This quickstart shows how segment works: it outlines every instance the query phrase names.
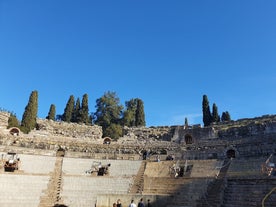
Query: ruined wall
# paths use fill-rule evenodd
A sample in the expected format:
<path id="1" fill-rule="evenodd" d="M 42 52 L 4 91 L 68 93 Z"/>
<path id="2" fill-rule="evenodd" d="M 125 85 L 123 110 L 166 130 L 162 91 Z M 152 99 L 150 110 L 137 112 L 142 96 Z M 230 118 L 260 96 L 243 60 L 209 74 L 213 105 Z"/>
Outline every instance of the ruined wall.
<path id="1" fill-rule="evenodd" d="M 6 129 L 8 125 L 8 121 L 10 114 L 10 113 L 2 111 L 0 113 L 0 129 Z"/>
<path id="2" fill-rule="evenodd" d="M 97 125 L 89 125 L 73 123 L 62 122 L 58 122 L 50 120 L 44 119 L 37 119 L 37 129 L 32 131 L 29 133 L 35 136 L 51 136 L 68 137 L 82 139 L 89 139 L 94 140 L 101 139 L 102 137 L 102 127 Z"/>
<path id="3" fill-rule="evenodd" d="M 124 127 L 124 136 L 127 137 L 140 140 L 150 139 L 157 140 L 170 141 L 172 138 L 174 134 L 175 128 L 173 125 L 172 127 L 166 126 L 161 126 L 159 127 L 148 127 L 150 128 L 144 127 Z"/>
<path id="4" fill-rule="evenodd" d="M 236 156 L 242 157 L 264 155 L 276 151 L 276 116 L 266 116 L 250 119 L 243 119 L 241 120 L 215 124 L 209 127 L 202 127 L 199 125 L 186 127 L 182 126 L 138 127 L 129 128 L 124 126 L 124 136 L 116 141 L 111 141 L 111 145 L 103 145 L 102 132 L 102 128 L 96 125 L 90 126 L 73 123 L 59 122 L 43 119 L 37 119 L 37 128 L 33 130 L 28 134 L 19 133 L 19 136 L 12 136 L 6 128 L 8 120 L 9 114 L 0 112 L 0 145 L 38 149 L 44 149 L 55 150 L 59 147 L 65 148 L 67 152 L 102 153 L 115 154 L 119 153 L 128 154 L 136 154 L 141 152 L 141 150 L 150 149 L 156 153 L 166 151 L 168 154 L 173 153 L 179 155 L 178 157 L 184 159 L 222 159 L 226 157 L 229 150 L 233 150 Z"/>
<path id="5" fill-rule="evenodd" d="M 220 124 L 198 129 L 183 129 L 180 133 L 179 139 L 183 150 L 183 158 L 190 159 L 223 159 L 228 156 L 228 151 L 233 151 L 235 157 L 247 157 L 266 156 L 276 151 L 276 116 L 265 116 L 252 119 L 245 119 L 229 122 L 225 124 Z M 188 133 L 192 138 L 192 143 L 187 143 L 185 137 Z"/>

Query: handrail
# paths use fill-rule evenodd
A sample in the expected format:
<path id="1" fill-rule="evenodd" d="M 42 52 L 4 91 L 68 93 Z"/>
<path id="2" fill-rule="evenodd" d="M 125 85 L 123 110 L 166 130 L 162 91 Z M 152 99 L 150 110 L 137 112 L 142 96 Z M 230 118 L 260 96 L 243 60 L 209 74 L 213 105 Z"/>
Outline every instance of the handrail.
<path id="1" fill-rule="evenodd" d="M 265 201 L 273 192 L 274 190 L 275 192 L 276 188 L 275 186 L 270 192 L 266 194 L 262 200 L 262 207 L 265 207 L 264 203 Z"/>

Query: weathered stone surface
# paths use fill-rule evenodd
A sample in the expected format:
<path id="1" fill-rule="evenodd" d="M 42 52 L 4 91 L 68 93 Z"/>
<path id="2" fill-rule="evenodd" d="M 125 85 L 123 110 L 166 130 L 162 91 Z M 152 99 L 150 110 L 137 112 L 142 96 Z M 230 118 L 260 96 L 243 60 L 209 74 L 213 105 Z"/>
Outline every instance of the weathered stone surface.
<path id="1" fill-rule="evenodd" d="M 37 119 L 37 130 L 33 130 L 30 134 L 37 135 L 45 135 L 52 136 L 69 137 L 81 139 L 101 139 L 102 137 L 102 128 L 101 126 L 93 125 L 89 125 L 73 123 L 59 122 L 54 121 L 45 119 Z"/>
<path id="2" fill-rule="evenodd" d="M 4 111 L 0 112 L 0 129 L 6 129 L 8 125 L 8 121 L 10 114 L 11 113 L 6 112 L 2 112 Z"/>
<path id="3" fill-rule="evenodd" d="M 28 134 L 19 133 L 18 135 L 11 135 L 8 129 L 2 127 L 0 130 L 0 144 L 6 146 L 31 148 L 39 150 L 56 150 L 61 147 L 68 152 L 95 153 L 106 153 L 111 155 L 115 153 L 130 154 L 140 154 L 145 150 L 150 150 L 152 154 L 175 153 L 179 158 L 192 159 L 222 159 L 226 157 L 229 150 L 233 150 L 236 156 L 246 157 L 251 156 L 267 155 L 275 151 L 276 147 L 276 116 L 266 116 L 250 119 L 243 119 L 241 120 L 215 124 L 209 127 L 202 127 L 198 125 L 189 127 L 181 126 L 143 127 L 124 128 L 124 136 L 115 141 L 111 141 L 109 145 L 103 144 L 102 132 L 102 128 L 96 125 L 90 126 L 73 123 L 58 122 L 42 119 L 37 119 L 37 127 Z M 9 114 L 5 113 L 0 113 L 0 117 L 7 122 Z M 5 126 L 4 121 L 2 121 L 2 126 Z"/>

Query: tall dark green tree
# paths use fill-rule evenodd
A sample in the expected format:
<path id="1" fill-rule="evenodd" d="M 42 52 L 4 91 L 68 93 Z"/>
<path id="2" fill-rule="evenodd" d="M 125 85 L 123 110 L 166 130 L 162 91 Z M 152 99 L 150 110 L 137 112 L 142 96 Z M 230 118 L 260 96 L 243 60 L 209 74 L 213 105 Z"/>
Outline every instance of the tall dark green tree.
<path id="1" fill-rule="evenodd" d="M 29 96 L 29 101 L 27 105 L 23 114 L 21 125 L 21 129 L 24 133 L 28 133 L 29 132 L 33 129 L 34 129 L 36 125 L 36 121 L 38 109 L 38 93 L 35 89 L 35 91 L 32 91 L 30 97 Z"/>
<path id="2" fill-rule="evenodd" d="M 185 117 L 185 128 L 189 128 L 187 127 L 189 126 L 187 117 Z"/>
<path id="3" fill-rule="evenodd" d="M 226 111 L 222 113 L 221 120 L 223 122 L 227 121 L 231 121 L 231 117 L 229 112 L 227 111 Z"/>
<path id="4" fill-rule="evenodd" d="M 72 116 L 71 122 L 75 122 L 77 123 L 81 122 L 80 112 L 81 108 L 80 104 L 80 100 L 81 99 L 77 98 L 76 103 L 74 106 L 74 108 Z"/>
<path id="5" fill-rule="evenodd" d="M 55 120 L 56 112 L 56 108 L 54 104 L 51 104 L 50 107 L 48 114 L 48 117 L 47 115 L 46 119 L 51 120 Z"/>
<path id="6" fill-rule="evenodd" d="M 103 96 L 96 100 L 96 111 L 93 118 L 95 124 L 102 126 L 103 132 L 103 136 L 108 136 L 115 139 L 119 138 L 122 134 L 122 128 L 120 124 L 122 116 L 122 113 L 123 107 L 120 103 L 120 101 L 116 93 L 108 91 Z"/>
<path id="7" fill-rule="evenodd" d="M 125 103 L 126 107 L 126 110 L 124 111 L 123 120 L 123 125 L 131 127 L 134 126 L 145 126 L 145 118 L 144 109 L 144 105 L 142 100 L 138 98 L 136 98 L 130 100 Z"/>
<path id="8" fill-rule="evenodd" d="M 220 120 L 219 114 L 218 113 L 218 109 L 215 103 L 214 103 L 212 107 L 212 122 L 219 122 Z"/>
<path id="9" fill-rule="evenodd" d="M 123 125 L 130 127 L 135 126 L 136 122 L 136 118 L 135 114 L 136 116 L 137 104 L 137 99 L 132 99 L 130 100 L 125 102 L 126 110 L 124 111 L 123 120 Z"/>
<path id="10" fill-rule="evenodd" d="M 64 112 L 62 116 L 62 121 L 69 122 L 72 120 L 72 116 L 74 108 L 74 104 L 75 100 L 73 95 L 72 94 L 69 98 L 69 99 L 64 110 Z"/>
<path id="11" fill-rule="evenodd" d="M 143 101 L 141 99 L 137 99 L 137 106 L 136 113 L 135 118 L 136 116 L 136 121 L 135 125 L 138 126 L 145 126 L 146 122 L 145 124 L 145 119 L 144 106 Z"/>
<path id="12" fill-rule="evenodd" d="M 209 103 L 207 95 L 203 95 L 202 107 L 203 115 L 203 120 L 204 126 L 209 126 L 211 124 L 212 120 L 212 118 L 210 110 Z"/>
<path id="13" fill-rule="evenodd" d="M 82 99 L 82 103 L 80 111 L 80 121 L 83 123 L 88 124 L 90 122 L 89 115 L 88 99 L 88 95 L 86 94 L 84 94 Z"/>

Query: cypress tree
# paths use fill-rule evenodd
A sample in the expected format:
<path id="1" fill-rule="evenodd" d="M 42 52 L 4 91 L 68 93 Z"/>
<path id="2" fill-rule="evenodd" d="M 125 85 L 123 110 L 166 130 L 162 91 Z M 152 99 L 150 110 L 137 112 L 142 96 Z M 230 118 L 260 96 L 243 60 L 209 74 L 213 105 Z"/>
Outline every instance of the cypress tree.
<path id="1" fill-rule="evenodd" d="M 188 126 L 188 120 L 186 116 L 185 119 L 185 128 L 188 128 L 189 124 Z"/>
<path id="2" fill-rule="evenodd" d="M 80 100 L 81 99 L 77 98 L 76 104 L 75 104 L 73 112 L 71 121 L 74 122 L 78 122 L 76 123 L 80 122 L 80 106 L 81 108 L 80 104 Z"/>
<path id="3" fill-rule="evenodd" d="M 74 97 L 72 94 L 69 98 L 69 99 L 64 110 L 64 114 L 62 116 L 62 121 L 69 122 L 72 120 L 72 116 L 74 107 Z"/>
<path id="4" fill-rule="evenodd" d="M 145 122 L 144 106 L 143 101 L 141 99 L 137 99 L 137 105 L 136 116 L 135 114 L 136 120 L 135 125 L 138 126 L 145 126 L 146 123 Z"/>
<path id="5" fill-rule="evenodd" d="M 38 109 L 38 92 L 36 91 L 32 91 L 31 95 L 30 95 L 28 104 L 27 105 L 23 114 L 21 125 L 21 130 L 26 133 L 30 132 L 31 130 L 35 128 L 36 124 L 36 121 Z"/>
<path id="6" fill-rule="evenodd" d="M 209 103 L 207 95 L 203 95 L 202 107 L 203 115 L 203 120 L 204 126 L 209 126 L 211 124 L 212 120 L 212 118 L 210 110 Z"/>
<path id="7" fill-rule="evenodd" d="M 215 103 L 214 103 L 212 107 L 212 122 L 219 122 L 220 120 L 218 112 L 218 109 Z"/>
<path id="8" fill-rule="evenodd" d="M 84 94 L 82 99 L 82 103 L 80 113 L 80 121 L 83 123 L 88 124 L 89 122 L 89 114 L 88 99 L 88 95 L 86 94 Z"/>
<path id="9" fill-rule="evenodd" d="M 51 120 L 55 120 L 56 112 L 56 108 L 54 104 L 51 104 L 50 107 L 48 114 L 48 117 L 47 115 L 46 119 Z"/>
<path id="10" fill-rule="evenodd" d="M 221 121 L 223 122 L 227 121 L 231 121 L 231 117 L 228 111 L 224 112 L 223 112 L 221 117 Z"/>
<path id="11" fill-rule="evenodd" d="M 137 104 L 137 99 L 132 99 L 130 100 L 125 102 L 126 110 L 124 111 L 123 122 L 124 125 L 130 127 L 135 126 L 136 119 L 135 114 L 136 116 Z"/>

